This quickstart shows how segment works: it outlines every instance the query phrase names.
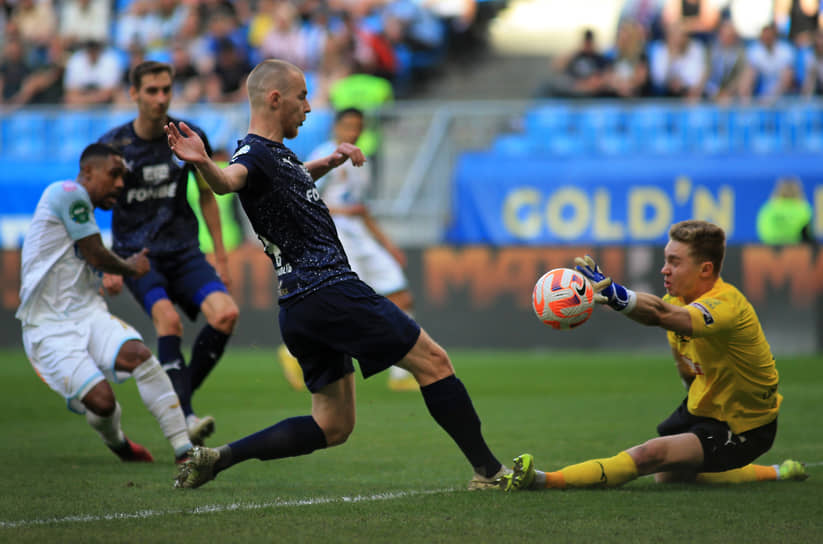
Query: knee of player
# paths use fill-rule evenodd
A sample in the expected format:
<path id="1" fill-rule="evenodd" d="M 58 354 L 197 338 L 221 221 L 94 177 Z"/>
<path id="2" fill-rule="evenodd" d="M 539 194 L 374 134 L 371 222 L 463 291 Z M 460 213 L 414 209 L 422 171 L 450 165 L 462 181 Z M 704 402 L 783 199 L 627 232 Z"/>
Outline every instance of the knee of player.
<path id="1" fill-rule="evenodd" d="M 215 317 L 213 323 L 210 323 L 214 328 L 226 334 L 232 333 L 239 316 L 239 308 L 234 304 L 232 304 L 218 313 Z"/>
<path id="2" fill-rule="evenodd" d="M 86 408 L 97 416 L 104 417 L 108 417 L 112 415 L 116 408 L 116 400 L 111 387 L 101 386 L 103 387 L 96 387 L 81 400 Z"/>
<path id="3" fill-rule="evenodd" d="M 167 336 L 171 335 L 178 336 L 182 336 L 183 332 L 183 327 L 181 319 L 178 313 L 171 307 L 159 310 L 153 310 L 153 321 L 156 329 L 159 336 Z"/>
<path id="4" fill-rule="evenodd" d="M 116 358 L 116 369 L 131 372 L 146 361 L 150 359 L 152 354 L 148 347 L 142 341 L 136 340 L 129 340 L 123 344 Z"/>
<path id="5" fill-rule="evenodd" d="M 664 465 L 667 460 L 667 443 L 659 438 L 655 438 L 647 441 L 640 445 L 630 449 L 629 453 L 637 465 L 638 469 L 641 473 L 648 473 Z"/>
<path id="6" fill-rule="evenodd" d="M 454 373 L 454 369 L 446 350 L 435 344 L 432 348 L 429 355 L 428 360 L 431 370 L 436 374 L 440 375 L 440 377 L 445 377 Z"/>
<path id="7" fill-rule="evenodd" d="M 327 447 L 337 446 L 345 443 L 354 430 L 354 421 L 340 421 L 326 428 L 323 429 L 327 444 Z"/>

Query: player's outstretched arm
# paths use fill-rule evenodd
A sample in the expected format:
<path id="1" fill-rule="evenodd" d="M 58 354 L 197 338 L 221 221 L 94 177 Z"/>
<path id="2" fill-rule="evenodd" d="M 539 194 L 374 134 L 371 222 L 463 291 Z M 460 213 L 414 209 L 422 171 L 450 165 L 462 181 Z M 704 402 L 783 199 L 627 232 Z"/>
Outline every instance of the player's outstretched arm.
<path id="1" fill-rule="evenodd" d="M 682 334 L 690 336 L 692 332 L 691 317 L 685 308 L 667 303 L 655 295 L 649 293 L 635 292 L 615 282 L 604 274 L 594 260 L 588 255 L 582 258 L 578 256 L 575 260 L 576 269 L 585 276 L 592 284 L 597 296 L 595 301 L 606 304 L 630 318 L 640 323 L 651 326 L 658 326 Z"/>
<path id="2" fill-rule="evenodd" d="M 238 191 L 246 185 L 247 168 L 239 164 L 232 164 L 222 169 L 207 155 L 202 139 L 185 122 L 180 122 L 178 127 L 172 123 L 165 125 L 164 129 L 166 133 L 169 146 L 178 158 L 194 165 L 214 192 L 218 194 L 224 194 Z"/>
<path id="3" fill-rule="evenodd" d="M 150 269 L 150 263 L 147 256 L 148 248 L 123 259 L 104 246 L 101 235 L 97 233 L 78 240 L 76 245 L 84 259 L 95 268 L 106 273 L 140 277 L 146 274 Z"/>
<path id="4" fill-rule="evenodd" d="M 366 161 L 365 154 L 356 146 L 349 143 L 341 143 L 332 154 L 325 157 L 308 162 L 304 165 L 314 180 L 319 179 L 331 170 L 343 164 L 349 158 L 354 166 L 362 166 Z"/>

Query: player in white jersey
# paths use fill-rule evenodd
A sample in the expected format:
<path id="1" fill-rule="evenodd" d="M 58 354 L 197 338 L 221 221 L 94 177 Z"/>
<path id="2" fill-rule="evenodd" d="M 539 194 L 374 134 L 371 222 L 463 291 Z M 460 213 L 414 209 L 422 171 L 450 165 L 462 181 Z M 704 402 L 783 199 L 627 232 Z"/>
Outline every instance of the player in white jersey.
<path id="1" fill-rule="evenodd" d="M 38 204 L 23 243 L 22 256 L 20 303 L 16 316 L 22 323 L 24 348 L 36 372 L 47 385 L 64 397 L 70 410 L 85 415 L 88 422 L 100 435 L 108 447 L 124 461 L 152 461 L 153 457 L 145 448 L 127 439 L 120 425 L 121 408 L 108 381 L 119 382 L 133 375 L 144 404 L 154 416 L 173 448 L 177 460 L 183 460 L 192 447 L 178 398 L 169 379 L 136 330 L 111 314 L 100 292 L 103 272 L 139 277 L 147 273 L 151 267 L 145 249 L 123 260 L 104 246 L 93 212 L 94 208 L 110 209 L 123 189 L 126 166 L 119 152 L 106 144 L 90 144 L 81 155 L 77 181 L 54 182 L 46 188 Z"/>
<path id="2" fill-rule="evenodd" d="M 402 266 L 406 263 L 405 256 L 382 231 L 369 213 L 365 200 L 372 181 L 371 169 L 367 163 L 357 168 L 349 161 L 316 181 L 317 187 L 333 218 L 340 239 L 352 270 L 379 294 L 388 298 L 407 314 L 412 315 L 413 300 Z M 348 108 L 336 112 L 334 124 L 334 139 L 323 144 L 313 151 L 307 160 L 309 161 L 332 154 L 340 143 L 356 144 L 364 128 L 364 115 L 360 109 Z M 417 390 L 418 385 L 412 374 L 394 365 L 389 372 L 389 388 L 396 391 Z M 280 347 L 280 358 L 288 375 L 289 355 L 284 345 Z M 299 371 L 296 359 L 291 367 Z"/>

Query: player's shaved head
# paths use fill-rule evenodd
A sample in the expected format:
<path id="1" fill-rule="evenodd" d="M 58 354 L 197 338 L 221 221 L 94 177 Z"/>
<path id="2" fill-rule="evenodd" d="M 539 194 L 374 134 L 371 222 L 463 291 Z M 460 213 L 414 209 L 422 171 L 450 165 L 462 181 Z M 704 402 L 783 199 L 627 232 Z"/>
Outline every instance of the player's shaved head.
<path id="1" fill-rule="evenodd" d="M 298 67 L 288 62 L 274 59 L 269 59 L 262 62 L 255 67 L 249 75 L 247 81 L 247 88 L 252 109 L 257 108 L 266 104 L 268 94 L 273 90 L 278 90 L 282 92 L 287 91 L 290 81 L 290 76 L 295 73 L 302 73 Z"/>

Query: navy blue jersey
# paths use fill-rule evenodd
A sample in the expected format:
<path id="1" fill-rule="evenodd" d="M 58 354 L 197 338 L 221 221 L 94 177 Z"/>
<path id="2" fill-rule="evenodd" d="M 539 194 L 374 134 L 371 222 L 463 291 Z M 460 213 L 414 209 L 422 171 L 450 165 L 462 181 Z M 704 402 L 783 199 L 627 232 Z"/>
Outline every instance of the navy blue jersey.
<path id="1" fill-rule="evenodd" d="M 98 140 L 111 145 L 122 152 L 129 171 L 124 178 L 125 188 L 113 210 L 112 227 L 114 252 L 125 256 L 147 247 L 154 256 L 175 253 L 199 246 L 197 219 L 186 198 L 188 176 L 194 167 L 177 159 L 171 151 L 165 135 L 150 141 L 139 138 L 134 130 L 132 121 L 110 130 Z M 211 148 L 202 129 L 186 122 L 203 140 L 210 156 Z M 168 121 L 178 123 L 177 119 L 169 117 Z"/>
<path id="2" fill-rule="evenodd" d="M 294 153 L 282 144 L 250 133 L 242 140 L 230 163 L 242 164 L 248 171 L 245 187 L 237 191 L 244 209 L 266 252 L 272 260 L 278 276 L 281 303 L 297 300 L 324 286 L 356 277 L 350 268 L 328 208 L 321 199 L 310 174 Z"/>

